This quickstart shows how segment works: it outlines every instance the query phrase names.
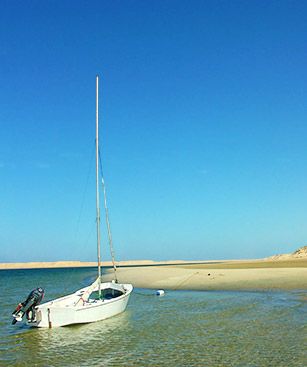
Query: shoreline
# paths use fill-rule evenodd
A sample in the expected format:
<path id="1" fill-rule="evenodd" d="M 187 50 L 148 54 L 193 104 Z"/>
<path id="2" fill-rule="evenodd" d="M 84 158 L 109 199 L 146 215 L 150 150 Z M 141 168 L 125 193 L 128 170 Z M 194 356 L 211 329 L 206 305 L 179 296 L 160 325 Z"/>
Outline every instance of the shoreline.
<path id="1" fill-rule="evenodd" d="M 288 258 L 286 259 L 236 260 L 210 261 L 187 261 L 177 260 L 156 262 L 149 260 L 140 260 L 117 262 L 117 276 L 120 283 L 130 283 L 137 288 L 180 290 L 293 290 L 307 290 L 307 258 Z M 63 261 L 56 262 L 4 263 L 0 264 L 0 270 L 68 268 L 97 267 L 97 262 Z M 113 269 L 106 269 L 106 274 L 103 275 L 103 281 L 111 281 L 113 278 Z M 103 262 L 102 266 L 112 267 L 112 262 Z"/>
<path id="2" fill-rule="evenodd" d="M 267 258 L 263 259 L 252 259 L 230 260 L 168 260 L 164 261 L 142 260 L 116 261 L 116 265 L 118 268 L 123 267 L 149 267 L 172 266 L 180 267 L 188 269 L 190 268 L 221 269 L 241 269 L 264 268 L 296 268 L 298 267 L 307 268 L 307 258 L 298 258 L 276 259 Z M 96 267 L 98 262 L 84 262 L 76 260 L 72 261 L 35 262 L 2 263 L 0 263 L 0 270 L 19 269 L 32 269 L 63 268 Z M 107 261 L 105 262 L 101 262 L 101 267 L 112 267 L 112 261 Z"/>
<path id="3" fill-rule="evenodd" d="M 6 270 L 13 269 L 17 270 L 26 269 L 37 269 L 68 268 L 97 267 L 97 262 L 85 262 L 75 260 L 71 261 L 65 261 L 43 262 L 28 262 L 6 263 L 0 263 L 0 270 Z M 221 263 L 225 261 L 223 260 L 192 261 L 178 260 L 158 261 L 148 260 L 131 260 L 127 261 L 116 261 L 116 266 L 119 267 L 151 266 L 184 265 L 205 264 Z M 105 262 L 101 262 L 101 267 L 112 267 L 112 261 L 107 261 Z"/>

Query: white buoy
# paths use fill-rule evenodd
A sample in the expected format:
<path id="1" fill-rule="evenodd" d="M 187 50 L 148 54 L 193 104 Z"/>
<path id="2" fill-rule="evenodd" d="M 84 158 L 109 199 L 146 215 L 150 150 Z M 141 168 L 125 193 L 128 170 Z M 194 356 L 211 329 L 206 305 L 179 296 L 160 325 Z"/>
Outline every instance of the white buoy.
<path id="1" fill-rule="evenodd" d="M 163 296 L 165 293 L 165 291 L 163 290 L 157 290 L 156 293 L 157 296 Z"/>

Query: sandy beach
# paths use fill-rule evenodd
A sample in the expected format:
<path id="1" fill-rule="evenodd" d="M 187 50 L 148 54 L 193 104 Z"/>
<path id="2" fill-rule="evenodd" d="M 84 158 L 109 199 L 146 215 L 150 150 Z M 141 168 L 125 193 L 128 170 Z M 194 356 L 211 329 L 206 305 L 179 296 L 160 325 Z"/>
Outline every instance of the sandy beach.
<path id="1" fill-rule="evenodd" d="M 307 289 L 307 260 L 296 260 L 280 262 L 276 261 L 245 261 L 228 262 L 223 262 L 216 264 L 188 264 L 142 267 L 124 268 L 117 269 L 119 282 L 124 282 L 131 283 L 136 287 L 145 288 L 160 289 L 211 290 L 233 290 L 286 289 Z M 111 270 L 110 273 L 105 279 L 112 279 Z"/>
<path id="2" fill-rule="evenodd" d="M 128 261 L 118 263 L 117 273 L 119 282 L 131 283 L 136 287 L 158 289 L 156 288 L 171 289 L 200 290 L 236 290 L 277 289 L 307 289 L 307 258 L 287 258 L 283 257 L 282 259 L 244 260 L 198 262 L 194 261 L 176 261 L 156 262 L 148 260 L 138 261 Z M 95 267 L 97 263 L 93 262 L 69 261 L 64 262 L 41 263 L 12 263 L 0 264 L 0 269 L 54 268 L 73 267 Z M 105 280 L 111 280 L 113 277 L 112 271 L 108 270 L 107 275 L 104 276 Z M 103 266 L 110 266 L 111 262 L 104 262 Z"/>

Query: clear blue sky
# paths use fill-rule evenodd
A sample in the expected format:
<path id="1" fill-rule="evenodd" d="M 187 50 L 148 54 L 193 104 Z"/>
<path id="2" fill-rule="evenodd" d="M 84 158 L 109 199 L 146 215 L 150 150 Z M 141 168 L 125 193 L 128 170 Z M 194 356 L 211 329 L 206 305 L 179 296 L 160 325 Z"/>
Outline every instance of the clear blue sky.
<path id="1" fill-rule="evenodd" d="M 213 259 L 261 257 L 294 250 L 307 243 L 307 1 L 192 1 L 128 1 L 1 1 L 0 20 L 0 125 L 0 261 L 42 261 L 70 259 L 95 260 L 95 187 L 94 176 L 95 74 L 101 75 L 101 135 L 104 168 L 109 196 L 110 215 L 117 258 L 121 260 L 136 259 Z M 102 252 L 103 258 L 110 258 L 105 247 Z"/>

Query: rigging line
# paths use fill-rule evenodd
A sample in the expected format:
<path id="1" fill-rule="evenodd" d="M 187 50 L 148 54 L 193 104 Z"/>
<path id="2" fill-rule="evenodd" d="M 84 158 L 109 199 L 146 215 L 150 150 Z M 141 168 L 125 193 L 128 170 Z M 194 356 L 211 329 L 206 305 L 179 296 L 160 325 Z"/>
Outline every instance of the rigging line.
<path id="1" fill-rule="evenodd" d="M 95 146 L 93 143 L 93 147 L 91 153 L 88 169 L 86 182 L 83 193 L 82 198 L 81 204 L 79 212 L 78 217 L 75 234 L 75 240 L 76 240 L 78 233 L 79 235 L 79 230 L 80 222 L 82 214 L 84 207 L 85 202 L 85 198 L 88 186 L 90 174 L 92 170 L 93 162 L 94 162 L 92 158 L 94 155 Z"/>
<path id="2" fill-rule="evenodd" d="M 110 250 L 112 261 L 114 272 L 115 280 L 117 284 L 118 281 L 116 272 L 117 270 L 115 262 L 115 257 L 112 237 L 110 224 L 109 219 L 109 215 L 108 211 L 106 194 L 106 190 L 103 172 L 102 167 L 101 157 L 100 150 L 99 151 L 99 158 L 101 177 L 102 185 L 104 197 L 104 201 L 105 217 L 107 228 L 108 238 Z"/>
<path id="3" fill-rule="evenodd" d="M 89 242 L 89 240 L 93 235 L 95 231 L 96 224 L 96 220 L 94 221 L 93 221 L 90 229 L 88 233 L 83 247 L 87 247 L 87 246 Z"/>

